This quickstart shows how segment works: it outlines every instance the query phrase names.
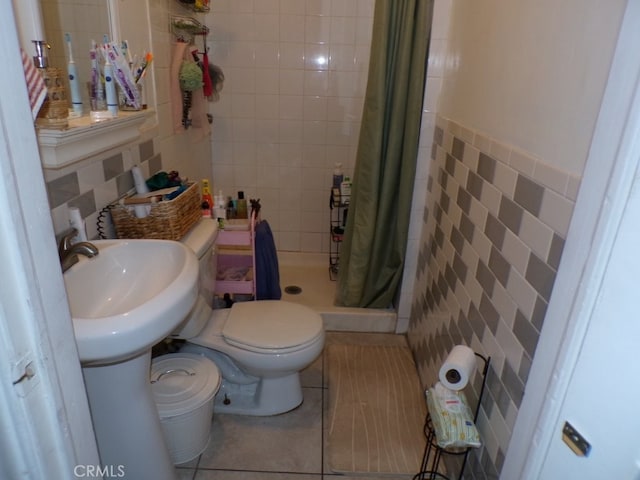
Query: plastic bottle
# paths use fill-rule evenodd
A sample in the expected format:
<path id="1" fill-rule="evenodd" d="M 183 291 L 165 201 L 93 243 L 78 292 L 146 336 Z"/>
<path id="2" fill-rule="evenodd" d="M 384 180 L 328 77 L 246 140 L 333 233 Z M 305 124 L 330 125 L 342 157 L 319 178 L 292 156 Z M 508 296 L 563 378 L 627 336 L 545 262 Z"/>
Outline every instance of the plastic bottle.
<path id="1" fill-rule="evenodd" d="M 70 226 L 76 229 L 78 233 L 75 238 L 74 243 L 83 241 L 87 241 L 86 225 L 84 219 L 82 219 L 80 210 L 76 207 L 69 207 L 69 220 Z"/>
<path id="2" fill-rule="evenodd" d="M 226 220 L 227 216 L 226 207 L 226 200 L 221 189 L 218 194 L 214 198 L 214 217 L 220 220 Z"/>
<path id="3" fill-rule="evenodd" d="M 247 200 L 245 199 L 243 191 L 238 191 L 238 198 L 236 208 L 237 208 L 236 215 L 238 219 L 244 219 L 248 218 Z"/>
<path id="4" fill-rule="evenodd" d="M 229 219 L 235 219 L 236 217 L 236 210 L 234 204 L 234 203 L 231 197 L 228 197 L 227 205 L 226 218 Z"/>
<path id="5" fill-rule="evenodd" d="M 201 189 L 202 193 L 203 215 L 206 216 L 211 217 L 211 211 L 214 205 L 213 200 L 211 193 L 209 179 L 202 179 L 201 183 L 202 185 Z M 204 206 L 205 202 L 207 204 L 207 208 L 205 209 Z M 208 210 L 207 212 L 204 210 Z"/>
<path id="6" fill-rule="evenodd" d="M 338 162 L 336 162 L 334 166 L 333 177 L 333 188 L 338 188 L 339 190 L 344 179 L 344 177 L 342 169 L 342 163 Z"/>
<path id="7" fill-rule="evenodd" d="M 351 181 L 349 176 L 345 176 L 343 181 L 341 182 L 340 189 L 341 203 L 346 205 L 350 203 L 351 190 Z"/>

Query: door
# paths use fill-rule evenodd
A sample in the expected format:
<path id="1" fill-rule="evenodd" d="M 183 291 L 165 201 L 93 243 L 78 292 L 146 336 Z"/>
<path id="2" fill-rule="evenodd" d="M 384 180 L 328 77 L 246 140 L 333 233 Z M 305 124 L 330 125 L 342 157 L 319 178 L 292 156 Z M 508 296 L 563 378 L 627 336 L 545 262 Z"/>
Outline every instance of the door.
<path id="1" fill-rule="evenodd" d="M 640 362 L 635 359 L 635 341 L 640 340 L 638 313 L 640 294 L 640 281 L 637 276 L 640 259 L 640 203 L 638 199 L 638 165 L 640 161 L 640 58 L 635 51 L 640 42 L 640 2 L 628 2 L 617 46 L 558 275 L 530 373 L 525 394 L 511 438 L 501 475 L 501 479 L 541 479 L 640 478 L 639 472 L 640 442 L 632 436 L 639 426 L 634 407 L 639 395 Z M 566 421 L 592 446 L 588 456 L 578 456 L 564 443 L 562 431 Z"/>
<path id="2" fill-rule="evenodd" d="M 638 411 L 640 395 L 640 265 L 640 180 L 636 170 L 630 194 L 596 299 L 587 331 L 556 422 L 539 478 L 548 479 L 640 479 L 640 416 Z M 578 455 L 564 443 L 562 432 L 566 421 L 591 445 L 587 456 Z"/>

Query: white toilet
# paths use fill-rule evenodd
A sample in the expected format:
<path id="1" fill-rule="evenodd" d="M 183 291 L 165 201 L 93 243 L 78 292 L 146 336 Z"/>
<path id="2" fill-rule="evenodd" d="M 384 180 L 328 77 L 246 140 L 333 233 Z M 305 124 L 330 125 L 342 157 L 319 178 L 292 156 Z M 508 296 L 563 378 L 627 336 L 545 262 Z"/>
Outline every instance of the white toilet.
<path id="1" fill-rule="evenodd" d="M 281 414 L 295 408 L 304 401 L 298 373 L 314 361 L 322 351 L 324 344 L 324 330 L 321 315 L 306 306 L 278 300 L 236 302 L 230 309 L 212 309 L 213 289 L 216 271 L 215 250 L 215 241 L 217 234 L 217 222 L 209 219 L 203 219 L 181 240 L 195 252 L 200 264 L 200 294 L 194 309 L 171 337 L 187 341 L 180 351 L 201 354 L 214 361 L 222 373 L 222 382 L 214 403 L 214 412 L 261 416 Z"/>

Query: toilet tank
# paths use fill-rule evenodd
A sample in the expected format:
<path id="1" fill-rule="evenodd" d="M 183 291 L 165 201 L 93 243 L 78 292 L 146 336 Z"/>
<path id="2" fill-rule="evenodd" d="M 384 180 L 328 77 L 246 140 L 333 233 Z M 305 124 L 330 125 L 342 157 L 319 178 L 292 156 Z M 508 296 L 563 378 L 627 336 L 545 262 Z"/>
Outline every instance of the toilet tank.
<path id="1" fill-rule="evenodd" d="M 203 218 L 180 240 L 194 251 L 199 263 L 199 286 L 200 294 L 209 306 L 213 307 L 213 294 L 216 278 L 217 264 L 215 252 L 215 243 L 218 233 L 218 222 L 209 218 Z"/>
<path id="2" fill-rule="evenodd" d="M 171 335 L 172 338 L 188 339 L 198 335 L 207 323 L 211 315 L 213 302 L 217 265 L 215 251 L 215 242 L 218 232 L 217 222 L 211 219 L 202 218 L 180 241 L 192 249 L 198 258 L 199 266 L 199 294 L 195 305 L 191 311 Z"/>

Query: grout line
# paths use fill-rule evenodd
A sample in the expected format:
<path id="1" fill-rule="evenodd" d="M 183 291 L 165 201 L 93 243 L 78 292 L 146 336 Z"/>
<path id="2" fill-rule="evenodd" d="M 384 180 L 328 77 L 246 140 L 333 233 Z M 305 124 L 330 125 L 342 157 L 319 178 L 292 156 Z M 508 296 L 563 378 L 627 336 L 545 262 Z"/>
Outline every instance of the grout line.
<path id="1" fill-rule="evenodd" d="M 321 404 L 321 467 L 321 478 L 324 479 L 324 466 L 325 460 L 324 456 L 325 444 L 325 423 L 324 425 L 325 417 L 325 396 L 327 392 L 325 381 L 325 369 L 326 357 L 325 353 L 326 341 L 325 339 L 325 345 L 322 352 L 322 366 L 321 385 L 322 389 Z"/>
<path id="2" fill-rule="evenodd" d="M 198 471 L 207 472 L 224 472 L 247 473 L 255 473 L 276 474 L 289 475 L 320 476 L 321 478 L 322 474 L 321 473 L 313 472 L 284 471 L 272 470 L 251 470 L 229 469 L 207 468 L 203 468 Z"/>

